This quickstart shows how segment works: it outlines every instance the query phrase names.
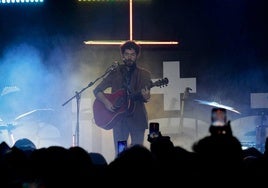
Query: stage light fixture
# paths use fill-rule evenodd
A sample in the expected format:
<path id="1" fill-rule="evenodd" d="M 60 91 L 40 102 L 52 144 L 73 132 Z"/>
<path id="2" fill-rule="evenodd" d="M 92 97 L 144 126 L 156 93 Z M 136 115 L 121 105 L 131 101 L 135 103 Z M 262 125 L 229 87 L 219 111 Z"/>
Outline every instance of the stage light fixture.
<path id="1" fill-rule="evenodd" d="M 43 0 L 0 0 L 0 4 L 3 4 L 1 5 L 6 4 L 18 4 L 21 3 L 19 4 L 28 3 L 42 3 L 45 1 Z"/>

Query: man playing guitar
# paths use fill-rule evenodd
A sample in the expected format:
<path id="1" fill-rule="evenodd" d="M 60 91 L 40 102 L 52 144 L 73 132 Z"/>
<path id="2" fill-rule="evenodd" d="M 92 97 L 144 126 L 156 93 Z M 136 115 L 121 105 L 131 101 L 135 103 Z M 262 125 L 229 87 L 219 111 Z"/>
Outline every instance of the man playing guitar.
<path id="1" fill-rule="evenodd" d="M 137 144 L 143 144 L 145 131 L 148 127 L 148 117 L 145 105 L 145 103 L 149 101 L 150 97 L 150 89 L 152 86 L 151 73 L 147 70 L 137 65 L 137 60 L 140 54 L 141 47 L 133 41 L 128 41 L 120 46 L 120 50 L 123 63 L 119 65 L 113 70 L 97 85 L 93 91 L 96 98 L 96 101 L 101 103 L 107 111 L 103 114 L 100 110 L 95 110 L 95 122 L 98 118 L 101 120 L 105 118 L 105 113 L 107 113 L 112 118 L 104 129 L 113 129 L 113 134 L 115 151 L 117 154 L 117 145 L 118 141 L 129 140 L 129 146 Z M 112 100 L 104 92 L 107 88 L 111 88 L 111 92 L 118 97 L 116 100 Z M 122 111 L 122 106 L 124 107 Z"/>

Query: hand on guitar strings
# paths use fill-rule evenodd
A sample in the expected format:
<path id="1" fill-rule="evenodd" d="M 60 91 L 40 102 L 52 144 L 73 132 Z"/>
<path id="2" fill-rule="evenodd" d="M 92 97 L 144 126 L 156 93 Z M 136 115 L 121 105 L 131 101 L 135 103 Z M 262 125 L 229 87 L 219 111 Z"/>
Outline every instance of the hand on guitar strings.
<path id="1" fill-rule="evenodd" d="M 112 112 L 114 112 L 118 109 L 115 107 L 114 106 L 110 101 L 106 101 L 108 102 L 105 102 L 105 105 L 106 109 Z"/>

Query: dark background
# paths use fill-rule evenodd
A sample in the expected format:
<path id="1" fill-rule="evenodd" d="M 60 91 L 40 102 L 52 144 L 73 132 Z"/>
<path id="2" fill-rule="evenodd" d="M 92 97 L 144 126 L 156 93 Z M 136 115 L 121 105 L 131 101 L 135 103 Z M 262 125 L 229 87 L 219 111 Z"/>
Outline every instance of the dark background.
<path id="1" fill-rule="evenodd" d="M 44 3 L 36 4 L 0 5 L 0 68 L 1 88 L 10 85 L 16 85 L 23 89 L 20 92 L 1 97 L 1 118 L 5 119 L 9 116 L 14 117 L 32 109 L 52 107 L 60 112 L 57 116 L 44 121 L 57 121 L 62 125 L 64 121 L 68 121 L 69 113 L 63 110 L 70 109 L 70 105 L 62 108 L 62 104 L 90 82 L 95 80 L 115 60 L 120 59 L 118 46 L 95 46 L 85 45 L 83 41 L 92 40 L 129 40 L 129 5 L 127 1 L 96 2 L 79 2 L 72 0 L 44 0 Z M 162 61 L 180 61 L 181 78 L 197 77 L 197 93 L 191 94 L 190 99 L 195 98 L 219 102 L 225 105 L 231 106 L 242 112 L 242 116 L 257 115 L 263 112 L 267 113 L 267 109 L 250 109 L 250 93 L 266 93 L 268 89 L 268 55 L 267 51 L 268 33 L 267 23 L 268 19 L 267 4 L 266 0 L 153 0 L 149 1 L 134 1 L 133 8 L 133 36 L 134 40 L 173 41 L 178 41 L 180 45 L 170 46 L 142 46 L 141 62 L 147 62 L 142 65 L 151 70 L 154 78 L 162 77 Z M 179 116 L 179 111 L 165 112 L 161 106 L 149 113 L 150 118 L 171 117 Z M 186 115 L 190 116 L 195 105 L 189 100 L 186 105 Z M 230 118 L 236 119 L 241 116 L 230 112 Z M 162 96 L 153 96 L 152 100 L 157 103 Z M 91 91 L 86 91 L 84 96 L 92 96 Z M 208 107 L 204 106 L 206 114 Z M 41 118 L 46 118 L 42 113 Z"/>

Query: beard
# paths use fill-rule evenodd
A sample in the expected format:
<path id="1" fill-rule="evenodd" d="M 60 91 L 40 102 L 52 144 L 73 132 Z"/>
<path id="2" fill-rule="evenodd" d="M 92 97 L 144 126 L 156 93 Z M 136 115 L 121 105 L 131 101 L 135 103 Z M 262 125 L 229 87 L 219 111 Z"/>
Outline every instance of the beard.
<path id="1" fill-rule="evenodd" d="M 124 60 L 124 64 L 131 69 L 135 69 L 136 67 L 136 61 L 130 60 Z"/>

